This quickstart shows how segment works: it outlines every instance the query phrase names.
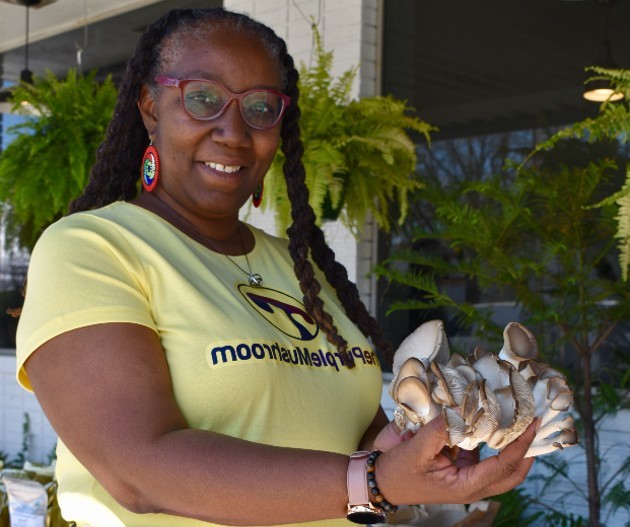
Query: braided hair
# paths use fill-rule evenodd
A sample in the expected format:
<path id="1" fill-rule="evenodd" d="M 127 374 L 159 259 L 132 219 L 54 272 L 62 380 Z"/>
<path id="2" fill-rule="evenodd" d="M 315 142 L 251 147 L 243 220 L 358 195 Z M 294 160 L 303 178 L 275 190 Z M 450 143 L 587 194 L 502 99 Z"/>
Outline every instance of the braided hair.
<path id="1" fill-rule="evenodd" d="M 148 27 L 139 40 L 134 53 L 127 65 L 126 74 L 120 86 L 117 103 L 104 140 L 98 150 L 88 183 L 82 195 L 70 203 L 69 212 L 74 213 L 104 206 L 119 200 L 129 201 L 137 196 L 141 161 L 149 139 L 137 105 L 143 86 L 148 86 L 152 94 L 156 93 L 155 77 L 160 74 L 163 65 L 176 57 L 185 40 L 201 39 L 215 28 L 233 28 L 257 36 L 270 54 L 278 61 L 282 75 L 283 91 L 293 100 L 283 118 L 281 129 L 281 147 L 285 156 L 284 173 L 292 209 L 292 224 L 288 231 L 290 252 L 303 296 L 304 307 L 331 343 L 336 346 L 348 367 L 354 367 L 354 359 L 347 349 L 348 343 L 339 332 L 319 295 L 321 286 L 316 278 L 310 256 L 334 288 L 349 318 L 374 345 L 386 359 L 391 360 L 393 352 L 391 344 L 385 339 L 381 329 L 360 299 L 356 285 L 349 280 L 346 269 L 336 261 L 334 253 L 326 243 L 322 230 L 316 225 L 314 212 L 308 202 L 305 168 L 302 162 L 303 145 L 300 139 L 298 73 L 284 41 L 268 27 L 244 15 L 218 8 L 208 9 L 178 9 L 170 11 Z"/>

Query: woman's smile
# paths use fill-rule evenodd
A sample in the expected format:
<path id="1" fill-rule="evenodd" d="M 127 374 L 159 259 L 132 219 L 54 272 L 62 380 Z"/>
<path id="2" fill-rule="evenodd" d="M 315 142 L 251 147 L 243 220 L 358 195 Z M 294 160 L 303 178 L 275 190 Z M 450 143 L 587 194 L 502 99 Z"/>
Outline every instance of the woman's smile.
<path id="1" fill-rule="evenodd" d="M 227 173 L 233 173 L 238 172 L 241 168 L 241 166 L 236 166 L 224 165 L 219 163 L 211 162 L 205 162 L 205 165 L 214 170 L 218 172 Z"/>

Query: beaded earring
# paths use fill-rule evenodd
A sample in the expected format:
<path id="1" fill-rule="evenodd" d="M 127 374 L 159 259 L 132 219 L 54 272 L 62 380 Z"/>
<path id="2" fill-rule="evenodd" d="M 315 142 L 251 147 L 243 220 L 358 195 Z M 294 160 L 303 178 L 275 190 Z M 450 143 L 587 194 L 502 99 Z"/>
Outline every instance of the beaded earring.
<path id="1" fill-rule="evenodd" d="M 148 192 L 152 192 L 157 185 L 159 177 L 159 167 L 160 165 L 158 153 L 156 149 L 151 142 L 145 151 L 142 161 L 141 168 L 141 176 L 143 188 Z"/>
<path id="2" fill-rule="evenodd" d="M 252 196 L 252 202 L 254 206 L 254 207 L 258 208 L 260 205 L 262 201 L 263 191 L 264 186 L 262 180 L 261 182 L 258 186 L 254 192 Z"/>

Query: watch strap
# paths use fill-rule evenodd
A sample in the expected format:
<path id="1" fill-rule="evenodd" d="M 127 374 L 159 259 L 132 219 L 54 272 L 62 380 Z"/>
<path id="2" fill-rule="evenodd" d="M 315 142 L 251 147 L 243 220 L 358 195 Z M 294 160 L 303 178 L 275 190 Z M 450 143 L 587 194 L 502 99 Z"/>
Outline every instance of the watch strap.
<path id="1" fill-rule="evenodd" d="M 366 505 L 369 501 L 367 482 L 367 462 L 370 452 L 364 451 L 359 451 L 351 454 L 347 474 L 348 503 L 350 506 L 359 505 Z"/>
<path id="2" fill-rule="evenodd" d="M 367 462 L 370 452 L 364 451 L 358 451 L 351 455 L 348 467 L 347 476 L 348 508 L 347 515 L 347 519 L 353 522 L 361 524 L 374 524 L 383 523 L 387 517 L 385 512 L 382 508 L 376 507 L 371 503 L 369 499 L 367 477 Z"/>

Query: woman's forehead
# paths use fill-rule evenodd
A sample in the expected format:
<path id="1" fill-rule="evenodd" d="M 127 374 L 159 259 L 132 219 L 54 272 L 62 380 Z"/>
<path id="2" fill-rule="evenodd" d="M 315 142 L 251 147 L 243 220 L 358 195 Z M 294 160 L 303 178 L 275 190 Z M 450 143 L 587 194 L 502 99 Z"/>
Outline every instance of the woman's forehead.
<path id="1" fill-rule="evenodd" d="M 227 27 L 214 27 L 202 32 L 187 33 L 172 39 L 162 48 L 161 64 L 161 74 L 210 77 L 220 81 L 222 77 L 237 77 L 245 75 L 249 82 L 280 88 L 281 74 L 278 59 L 269 51 L 269 46 L 261 45 L 262 37 L 251 31 L 240 31 Z M 202 75 L 205 71 L 208 75 Z"/>
<path id="2" fill-rule="evenodd" d="M 199 49 L 210 51 L 214 48 L 220 48 L 228 52 L 235 53 L 240 48 L 256 47 L 265 51 L 269 58 L 277 60 L 273 47 L 261 34 L 249 28 L 237 28 L 219 23 L 207 24 L 192 28 L 181 28 L 167 37 L 162 44 L 161 57 L 163 61 L 178 61 L 183 53 L 188 53 L 192 50 Z"/>

